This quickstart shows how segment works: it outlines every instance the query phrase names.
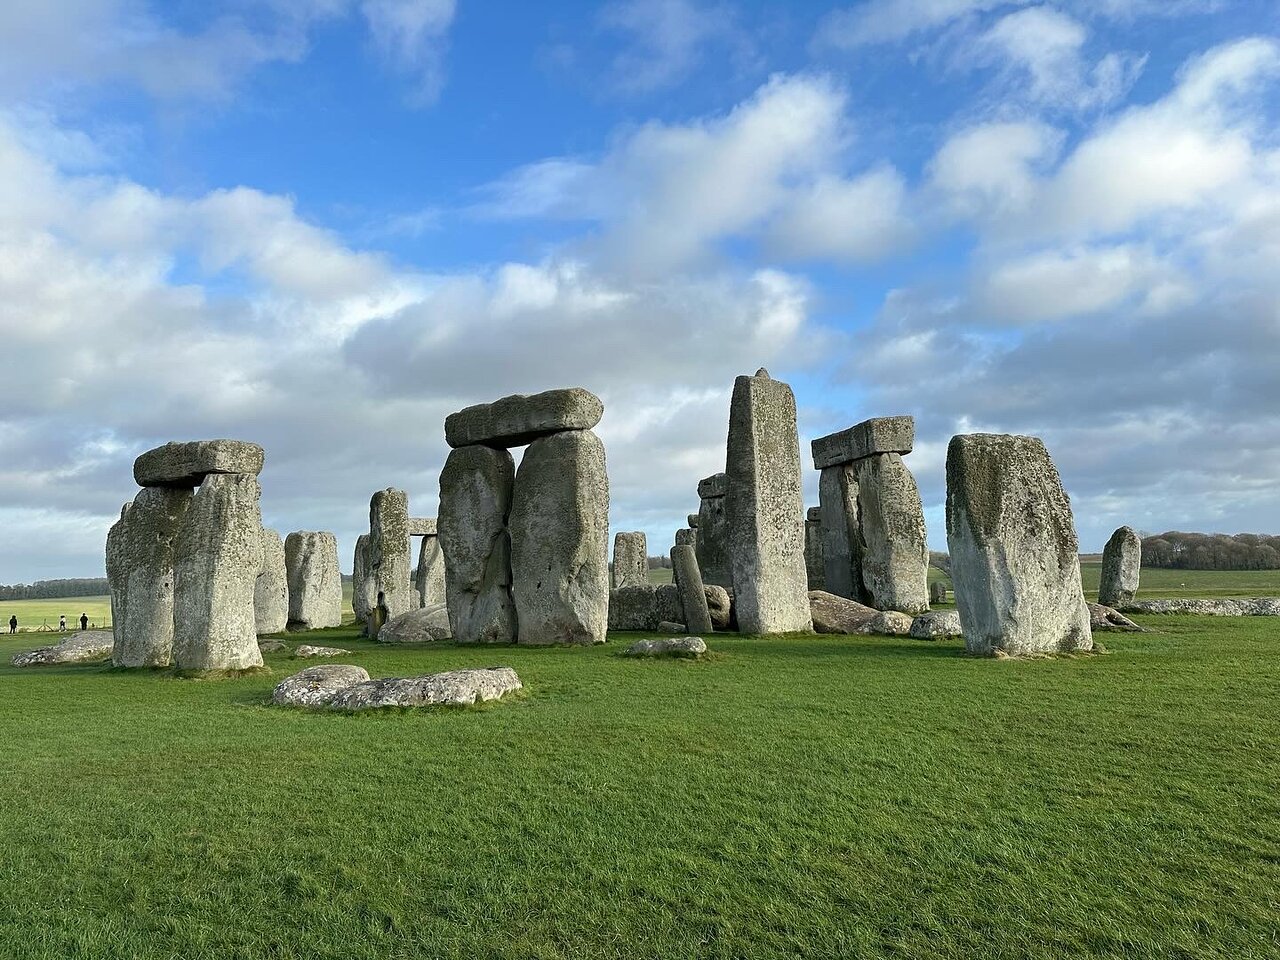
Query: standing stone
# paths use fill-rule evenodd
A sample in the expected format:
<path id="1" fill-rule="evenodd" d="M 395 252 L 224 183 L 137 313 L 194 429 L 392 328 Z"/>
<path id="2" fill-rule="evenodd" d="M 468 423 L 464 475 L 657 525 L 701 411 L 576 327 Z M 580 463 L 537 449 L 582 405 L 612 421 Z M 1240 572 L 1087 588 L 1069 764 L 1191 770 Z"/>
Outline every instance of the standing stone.
<path id="1" fill-rule="evenodd" d="M 289 603 L 288 629 L 297 631 L 340 626 L 342 615 L 342 586 L 339 568 L 336 536 L 330 532 L 297 531 L 289 534 L 285 542 L 285 561 L 287 574 Z"/>
<path id="2" fill-rule="evenodd" d="M 955 436 L 949 444 L 947 462 L 947 529 L 953 586 L 966 646 L 970 653 L 1015 655 L 1092 649 L 1090 621 L 1081 586 L 1077 539 L 1069 500 L 1043 442 L 1035 437 L 976 434 Z"/>
<path id="3" fill-rule="evenodd" d="M 1104 549 L 1099 594 L 1099 603 L 1105 606 L 1112 607 L 1132 602 L 1139 587 L 1141 560 L 1141 539 L 1136 531 L 1126 525 L 1113 532 Z"/>
<path id="4" fill-rule="evenodd" d="M 514 474 L 514 460 L 508 451 L 476 445 L 456 448 L 450 452 L 440 475 L 439 513 L 437 520 L 438 537 L 444 560 L 447 604 L 453 639 L 459 643 L 513 643 L 516 639 L 516 615 L 511 593 L 511 545 L 506 523 L 511 509 Z"/>
<path id="5" fill-rule="evenodd" d="M 947 589 L 945 584 L 941 581 L 936 581 L 930 584 L 929 593 L 930 605 L 946 603 L 947 597 Z"/>
<path id="6" fill-rule="evenodd" d="M 518 643 L 526 644 L 591 644 L 604 642 L 607 628 L 609 595 L 608 546 L 609 489 L 604 444 L 589 429 L 558 433 L 535 440 L 526 450 L 516 476 L 510 518 L 512 589 L 519 625 Z"/>
<path id="7" fill-rule="evenodd" d="M 410 549 L 408 498 L 404 491 L 392 488 L 375 492 L 370 501 L 370 538 L 368 544 L 366 575 L 371 577 L 373 582 L 373 596 L 382 595 L 389 619 L 407 612 L 412 606 L 410 594 Z"/>
<path id="8" fill-rule="evenodd" d="M 696 530 L 699 525 L 699 514 L 695 513 L 687 514 L 687 526 Z"/>
<path id="9" fill-rule="evenodd" d="M 115 567 L 115 578 L 123 583 L 117 614 L 120 622 L 114 627 L 113 664 L 120 667 L 155 667 L 169 665 L 173 653 L 175 614 L 175 565 L 184 526 L 187 522 L 193 499 L 191 489 L 154 487 L 140 491 L 117 525 L 122 527 L 112 539 L 114 558 L 109 557 L 109 573 Z M 259 564 L 255 562 L 253 573 L 255 580 Z"/>
<path id="10" fill-rule="evenodd" d="M 681 605 L 684 613 L 683 621 L 689 632 L 693 633 L 713 631 L 713 626 L 704 585 L 697 563 L 695 550 L 691 544 L 675 545 L 670 552 L 674 579 L 680 594 Z"/>
<path id="11" fill-rule="evenodd" d="M 264 528 L 262 532 L 263 548 L 263 561 L 255 585 L 254 602 L 256 631 L 259 636 L 282 632 L 286 629 L 289 616 L 289 590 L 286 568 L 284 543 L 276 530 Z"/>
<path id="12" fill-rule="evenodd" d="M 862 572 L 861 542 L 859 534 L 858 497 L 856 470 L 852 464 L 841 464 L 822 469 L 819 483 L 820 523 L 826 592 L 865 604 L 870 600 L 863 583 Z"/>
<path id="13" fill-rule="evenodd" d="M 703 479 L 698 485 L 700 501 L 695 547 L 701 572 L 705 583 L 728 587 L 732 587 L 732 572 L 728 551 L 728 538 L 725 494 L 727 489 L 727 479 L 725 474 L 719 473 Z"/>
<path id="14" fill-rule="evenodd" d="M 613 587 L 617 588 L 648 583 L 647 540 L 645 532 L 619 532 L 614 538 L 613 565 Z"/>
<path id="15" fill-rule="evenodd" d="M 696 547 L 697 539 L 697 530 L 690 528 L 681 528 L 676 531 L 674 541 L 674 545 L 688 545 Z"/>
<path id="16" fill-rule="evenodd" d="M 243 474 L 209 474 L 194 496 L 175 542 L 175 575 L 173 660 L 178 669 L 195 671 L 240 670 L 261 666 L 262 660 L 256 640 L 254 601 L 255 584 L 262 565 L 262 527 L 259 506 L 260 488 L 256 477 Z"/>
<path id="17" fill-rule="evenodd" d="M 352 602 L 353 612 L 357 621 L 362 624 L 367 622 L 376 594 L 376 587 L 369 570 L 368 557 L 369 534 L 362 534 L 357 537 L 353 559 L 353 587 Z"/>
<path id="18" fill-rule="evenodd" d="M 822 549 L 821 528 L 821 507 L 814 507 L 807 510 L 805 526 L 805 554 L 808 590 L 825 590 L 825 567 Z"/>
<path id="19" fill-rule="evenodd" d="M 420 608 L 445 603 L 445 569 L 443 556 L 437 534 L 423 535 L 419 553 L 415 585 Z"/>
<path id="20" fill-rule="evenodd" d="M 858 496 L 858 525 L 863 585 L 871 605 L 880 610 L 894 610 L 912 614 L 928 611 L 927 579 L 928 551 L 922 505 L 916 481 L 898 453 L 886 453 L 864 458 L 855 463 Z"/>
<path id="21" fill-rule="evenodd" d="M 119 520 L 109 529 L 106 541 L 105 563 L 110 595 L 111 611 L 111 620 L 114 642 L 120 643 L 124 635 L 125 623 L 127 567 L 127 528 L 126 517 L 132 506 L 132 501 L 122 505 Z"/>
<path id="22" fill-rule="evenodd" d="M 727 449 L 727 505 L 729 542 L 737 616 L 740 631 L 753 635 L 812 630 L 804 551 L 804 522 L 795 398 L 788 384 L 772 380 L 762 368 L 754 377 L 741 376 L 736 379 L 731 404 Z"/>

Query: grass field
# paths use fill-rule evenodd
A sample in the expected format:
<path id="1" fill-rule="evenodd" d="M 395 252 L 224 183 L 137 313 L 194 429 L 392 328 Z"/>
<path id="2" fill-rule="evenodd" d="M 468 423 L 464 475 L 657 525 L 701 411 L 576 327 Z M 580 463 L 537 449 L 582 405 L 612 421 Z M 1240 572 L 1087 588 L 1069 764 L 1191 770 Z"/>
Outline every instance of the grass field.
<path id="1" fill-rule="evenodd" d="M 43 626 L 56 629 L 60 615 L 66 615 L 69 628 L 78 628 L 78 621 L 81 614 L 86 613 L 95 626 L 110 625 L 110 598 L 105 596 L 9 601 L 0 600 L 0 621 L 7 632 L 9 617 L 15 614 L 19 620 L 19 629 L 37 631 Z"/>

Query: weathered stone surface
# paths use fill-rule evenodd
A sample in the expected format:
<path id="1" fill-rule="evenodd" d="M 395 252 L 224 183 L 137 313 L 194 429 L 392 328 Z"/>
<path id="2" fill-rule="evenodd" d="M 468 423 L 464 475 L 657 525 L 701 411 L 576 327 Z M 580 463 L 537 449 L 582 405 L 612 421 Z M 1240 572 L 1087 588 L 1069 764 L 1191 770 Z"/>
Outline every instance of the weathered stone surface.
<path id="1" fill-rule="evenodd" d="M 449 415 L 445 421 L 446 443 L 454 448 L 477 444 L 501 448 L 517 447 L 561 431 L 589 430 L 598 424 L 603 414 L 603 404 L 597 396 L 582 388 L 567 388 L 546 391 L 538 394 L 508 396 L 492 403 L 475 405 Z"/>
<path id="2" fill-rule="evenodd" d="M 736 612 L 740 630 L 751 635 L 811 630 L 804 548 L 803 506 L 795 401 L 791 388 L 762 372 L 736 378 L 731 404 L 727 448 L 727 510 L 729 555 L 731 559 Z"/>
<path id="3" fill-rule="evenodd" d="M 237 440 L 220 439 L 207 441 L 171 442 L 141 454 L 134 462 L 134 480 L 142 487 L 163 486 L 192 488 L 201 484 L 206 476 L 213 474 L 242 474 L 256 476 L 261 472 L 264 461 L 264 450 L 258 444 Z"/>
<path id="4" fill-rule="evenodd" d="M 368 544 L 366 575 L 371 577 L 373 591 L 369 599 L 371 607 L 376 605 L 380 596 L 390 619 L 407 612 L 412 606 L 411 595 L 410 556 L 411 546 L 408 528 L 408 498 L 404 491 L 392 487 L 373 493 L 370 504 L 370 532 Z"/>
<path id="5" fill-rule="evenodd" d="M 345 687 L 329 704 L 332 709 L 354 711 L 387 707 L 463 706 L 498 699 L 521 689 L 522 685 L 515 671 L 508 666 L 479 669 L 466 669 L 410 678 L 389 678 L 366 681 Z"/>
<path id="6" fill-rule="evenodd" d="M 261 653 L 266 654 L 288 650 L 288 645 L 283 641 L 276 639 L 267 639 L 265 640 L 259 640 L 258 645 Z"/>
<path id="7" fill-rule="evenodd" d="M 518 622 L 519 644 L 591 644 L 605 642 L 609 600 L 608 533 L 609 488 L 604 446 L 597 436 L 589 430 L 573 430 L 538 438 L 526 448 L 516 476 L 510 516 L 512 591 Z"/>
<path id="8" fill-rule="evenodd" d="M 708 650 L 705 639 L 695 636 L 658 639 L 647 639 L 636 641 L 623 651 L 623 656 L 636 657 L 670 657 L 694 659 L 704 656 Z"/>
<path id="9" fill-rule="evenodd" d="M 698 513 L 692 513 L 687 515 L 687 526 L 695 530 L 698 528 L 700 522 Z"/>
<path id="10" fill-rule="evenodd" d="M 339 571 L 336 536 L 330 532 L 297 531 L 289 534 L 285 542 L 285 554 L 289 599 L 289 630 L 298 631 L 340 626 L 343 606 L 341 575 Z"/>
<path id="11" fill-rule="evenodd" d="M 446 599 L 445 568 L 443 552 L 437 535 L 423 536 L 420 548 L 416 576 L 416 592 L 419 598 L 418 605 L 422 607 L 445 603 Z"/>
<path id="12" fill-rule="evenodd" d="M 978 434 L 953 436 L 947 452 L 947 528 L 952 580 L 967 650 L 972 653 L 1018 655 L 1089 650 L 1092 646 L 1089 617 L 1081 586 L 1077 538 L 1069 501 L 1047 450 L 1038 438 L 1004 435 Z"/>
<path id="13" fill-rule="evenodd" d="M 511 509 L 515 465 L 509 451 L 469 445 L 451 451 L 441 472 L 438 535 L 445 562 L 446 596 L 453 637 L 459 643 L 514 643 L 517 629 L 515 607 L 511 594 L 511 545 L 506 523 Z"/>
<path id="14" fill-rule="evenodd" d="M 897 636 L 904 636 L 909 635 L 913 624 L 913 617 L 907 614 L 895 611 L 880 611 L 858 630 L 859 633 L 866 634 Z"/>
<path id="15" fill-rule="evenodd" d="M 695 548 L 704 582 L 732 588 L 732 566 L 729 556 L 726 499 L 722 494 L 703 498 L 700 502 Z M 700 490 L 708 483 L 705 479 L 699 486 Z M 724 474 L 718 474 L 710 479 L 723 478 Z M 723 491 L 723 479 L 717 485 Z"/>
<path id="16" fill-rule="evenodd" d="M 673 570 L 673 577 L 680 595 L 683 613 L 682 620 L 690 632 L 711 632 L 713 625 L 707 601 L 706 592 L 698 566 L 693 546 L 687 544 L 675 545 L 670 552 Z"/>
<path id="17" fill-rule="evenodd" d="M 727 473 L 717 473 L 699 481 L 697 489 L 700 499 L 711 499 L 722 498 L 727 495 L 728 483 Z"/>
<path id="18" fill-rule="evenodd" d="M 353 586 L 352 607 L 357 621 L 363 624 L 367 622 L 376 598 L 376 588 L 368 565 L 368 552 L 369 534 L 363 534 L 357 537 L 353 560 Z"/>
<path id="19" fill-rule="evenodd" d="M 407 528 L 410 536 L 437 536 L 437 518 L 412 517 L 408 519 Z"/>
<path id="20" fill-rule="evenodd" d="M 947 611 L 934 611 L 915 617 L 909 631 L 909 635 L 918 639 L 937 639 L 964 635 L 960 614 L 952 609 Z"/>
<path id="21" fill-rule="evenodd" d="M 301 644 L 294 651 L 294 658 L 325 658 L 346 655 L 352 652 L 343 648 L 315 645 Z"/>
<path id="22" fill-rule="evenodd" d="M 946 602 L 947 598 L 947 589 L 945 584 L 940 581 L 935 581 L 929 585 L 929 599 L 931 604 L 941 604 Z"/>
<path id="23" fill-rule="evenodd" d="M 258 636 L 282 632 L 286 629 L 289 617 L 289 591 L 285 557 L 285 547 L 279 533 L 275 530 L 264 528 L 262 532 L 263 560 L 255 585 L 254 598 L 255 628 Z"/>
<path id="24" fill-rule="evenodd" d="M 1186 599 L 1176 598 L 1156 600 L 1137 601 L 1122 605 L 1121 610 L 1126 613 L 1159 614 L 1195 614 L 1217 616 L 1280 616 L 1280 598 Z"/>
<path id="25" fill-rule="evenodd" d="M 811 609 L 811 617 L 814 629 L 819 633 L 834 634 L 854 634 L 874 618 L 878 611 L 855 601 L 823 591 L 810 591 L 807 596 Z"/>
<path id="26" fill-rule="evenodd" d="M 1098 599 L 1101 604 L 1112 607 L 1132 602 L 1139 587 L 1141 560 L 1141 539 L 1137 532 L 1128 526 L 1123 526 L 1114 531 L 1104 548 Z"/>
<path id="27" fill-rule="evenodd" d="M 117 526 L 108 555 L 108 576 L 121 587 L 113 589 L 115 613 L 113 663 L 121 667 L 149 667 L 166 666 L 171 662 L 175 627 L 175 569 L 178 539 L 189 515 L 193 498 L 190 489 L 147 488 L 139 492 Z M 255 563 L 252 577 L 255 581 L 260 561 Z M 249 615 L 253 614 L 251 593 Z M 261 536 L 255 528 L 254 538 Z"/>
<path id="28" fill-rule="evenodd" d="M 610 592 L 608 612 L 608 629 L 614 631 L 654 631 L 662 621 L 679 621 L 683 614 L 678 588 L 672 584 L 645 584 L 616 588 Z"/>
<path id="29" fill-rule="evenodd" d="M 12 666 L 19 667 L 96 662 L 106 660 L 112 655 L 113 643 L 112 633 L 105 631 L 87 631 L 73 634 L 57 644 L 14 655 L 11 660 Z"/>
<path id="30" fill-rule="evenodd" d="M 127 515 L 132 506 L 131 500 L 122 506 L 119 520 L 109 528 L 106 540 L 105 553 L 105 566 L 110 596 L 112 629 L 115 636 L 123 636 L 126 603 L 125 599 L 126 583 L 128 574 L 127 563 Z"/>
<path id="31" fill-rule="evenodd" d="M 1091 630 L 1096 633 L 1102 631 L 1133 632 L 1145 632 L 1145 629 L 1111 607 L 1096 603 L 1088 603 L 1090 618 Z"/>
<path id="32" fill-rule="evenodd" d="M 713 627 L 717 630 L 725 630 L 730 629 L 733 619 L 732 602 L 728 591 L 723 587 L 711 584 L 704 584 L 704 592 Z"/>
<path id="33" fill-rule="evenodd" d="M 447 603 L 436 603 L 416 610 L 412 610 L 386 623 L 379 632 L 378 641 L 387 644 L 418 644 L 435 642 L 450 639 L 452 635 L 449 619 Z"/>
<path id="34" fill-rule="evenodd" d="M 861 542 L 859 534 L 858 503 L 858 492 L 855 466 L 844 464 L 822 469 L 819 480 L 820 520 L 825 589 L 830 593 L 863 603 L 869 600 L 862 577 Z"/>
<path id="35" fill-rule="evenodd" d="M 808 590 L 825 590 L 825 566 L 822 547 L 820 515 L 820 508 L 812 508 L 807 512 L 805 524 L 805 556 Z"/>
<path id="36" fill-rule="evenodd" d="M 356 684 L 369 681 L 369 675 L 365 669 L 354 665 L 324 664 L 307 668 L 285 679 L 273 689 L 272 703 L 276 705 L 317 708 L 328 706 L 341 691 Z"/>
<path id="37" fill-rule="evenodd" d="M 922 504 L 915 479 L 898 454 L 881 454 L 857 461 L 854 467 L 857 482 L 859 554 L 863 585 L 868 604 L 882 610 L 895 610 L 915 614 L 928 610 L 927 575 L 929 557 Z"/>
<path id="38" fill-rule="evenodd" d="M 677 621 L 663 621 L 658 624 L 658 631 L 668 633 L 683 633 L 687 632 L 687 628 L 685 624 Z"/>
<path id="39" fill-rule="evenodd" d="M 688 545 L 696 548 L 697 538 L 697 530 L 690 528 L 680 528 L 675 532 L 674 541 L 674 545 Z"/>
<path id="40" fill-rule="evenodd" d="M 912 451 L 914 439 L 914 419 L 910 415 L 868 419 L 847 429 L 813 440 L 811 448 L 815 468 L 821 470 L 841 464 L 850 463 L 871 456 L 888 453 L 905 454 Z"/>
<path id="41" fill-rule="evenodd" d="M 648 583 L 647 540 L 645 533 L 637 531 L 617 533 L 614 539 L 612 585 L 614 589 L 622 587 Z"/>
<path id="42" fill-rule="evenodd" d="M 179 669 L 197 671 L 242 670 L 262 665 L 257 640 L 253 594 L 262 561 L 262 527 L 259 506 L 260 488 L 256 477 L 244 474 L 209 474 L 195 494 L 174 543 L 174 623 L 173 662 Z"/>

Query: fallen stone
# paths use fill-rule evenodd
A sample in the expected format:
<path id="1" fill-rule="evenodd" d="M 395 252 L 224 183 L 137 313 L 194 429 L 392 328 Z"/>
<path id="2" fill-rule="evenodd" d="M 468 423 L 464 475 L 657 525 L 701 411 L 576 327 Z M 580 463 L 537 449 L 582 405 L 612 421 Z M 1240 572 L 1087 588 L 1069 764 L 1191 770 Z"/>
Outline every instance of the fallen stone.
<path id="1" fill-rule="evenodd" d="M 341 626 L 343 604 L 341 575 L 339 570 L 336 537 L 332 532 L 297 531 L 289 534 L 285 542 L 285 561 L 289 592 L 289 630 L 301 631 Z"/>
<path id="2" fill-rule="evenodd" d="M 404 614 L 387 622 L 379 632 L 378 639 L 380 643 L 391 644 L 421 644 L 449 640 L 452 635 L 446 603 L 437 603 L 415 610 L 411 610 Z"/>
<path id="3" fill-rule="evenodd" d="M 816 590 L 808 593 L 813 629 L 820 633 L 829 634 L 855 634 L 876 616 L 879 611 L 854 601 L 823 591 Z"/>
<path id="4" fill-rule="evenodd" d="M 812 440 L 811 449 L 815 468 L 819 470 L 880 454 L 892 453 L 901 455 L 912 452 L 914 438 L 914 418 L 909 415 L 869 419 L 844 430 Z"/>
<path id="5" fill-rule="evenodd" d="M 683 614 L 678 588 L 672 584 L 641 584 L 618 588 L 610 592 L 608 611 L 608 629 L 612 631 L 658 631 L 660 622 L 677 622 Z"/>
<path id="6" fill-rule="evenodd" d="M 857 481 L 859 554 L 863 588 L 869 604 L 881 610 L 896 610 L 914 614 L 929 610 L 927 576 L 929 557 L 922 503 L 915 479 L 898 453 L 885 453 L 861 459 L 854 466 Z"/>
<path id="7" fill-rule="evenodd" d="M 687 632 L 687 628 L 685 624 L 674 621 L 663 621 L 658 624 L 658 631 L 668 633 L 683 633 Z"/>
<path id="8" fill-rule="evenodd" d="M 353 711 L 391 707 L 465 706 L 498 699 L 521 689 L 522 685 L 515 671 L 508 666 L 480 669 L 466 669 L 410 678 L 389 678 L 365 681 L 343 688 L 329 704 L 331 709 Z"/>
<path id="9" fill-rule="evenodd" d="M 894 636 L 905 636 L 910 634 L 913 621 L 913 617 L 905 613 L 894 611 L 880 611 L 858 630 L 858 633 Z"/>
<path id="10" fill-rule="evenodd" d="M 689 659 L 695 659 L 705 655 L 709 649 L 702 637 L 691 636 L 660 639 L 647 639 L 636 641 L 623 651 L 623 656 L 636 657 L 671 657 Z"/>
<path id="11" fill-rule="evenodd" d="M 412 517 L 408 519 L 407 528 L 410 536 L 414 536 L 433 537 L 437 535 L 437 518 Z"/>
<path id="12" fill-rule="evenodd" d="M 1140 626 L 1113 608 L 1097 603 L 1088 603 L 1092 631 L 1145 632 L 1145 628 Z"/>
<path id="13" fill-rule="evenodd" d="M 1113 532 L 1104 548 L 1098 598 L 1100 605 L 1115 607 L 1133 601 L 1139 587 L 1141 562 L 1141 538 L 1131 527 L 1123 526 Z"/>
<path id="14" fill-rule="evenodd" d="M 960 614 L 952 609 L 947 611 L 934 611 L 914 617 L 908 634 L 913 638 L 930 640 L 963 636 L 963 629 Z"/>
<path id="15" fill-rule="evenodd" d="M 278 531 L 264 528 L 262 532 L 263 560 L 255 585 L 254 598 L 255 628 L 258 636 L 283 632 L 287 626 L 289 615 L 289 593 L 284 544 Z"/>
<path id="16" fill-rule="evenodd" d="M 1158 614 L 1192 614 L 1216 616 L 1280 616 L 1280 598 L 1184 599 L 1170 599 L 1137 601 L 1122 605 L 1119 609 L 1125 613 Z"/>
<path id="17" fill-rule="evenodd" d="M 686 544 L 674 546 L 670 552 L 674 581 L 680 594 L 683 614 L 682 618 L 688 630 L 696 632 L 711 632 L 713 625 L 707 601 L 706 591 L 699 571 L 693 546 Z"/>
<path id="18" fill-rule="evenodd" d="M 288 645 L 281 640 L 269 639 L 267 640 L 259 640 L 258 644 L 260 652 L 264 654 L 278 652 L 288 650 Z"/>
<path id="19" fill-rule="evenodd" d="M 57 644 L 14 655 L 11 660 L 13 666 L 20 667 L 98 662 L 108 659 L 112 655 L 113 641 L 111 633 L 103 631 L 93 631 L 73 634 Z"/>
<path id="20" fill-rule="evenodd" d="M 276 705 L 316 708 L 328 706 L 341 691 L 356 684 L 369 681 L 369 675 L 365 669 L 354 665 L 325 664 L 309 667 L 285 679 L 274 688 L 271 702 Z"/>
<path id="21" fill-rule="evenodd" d="M 711 584 L 704 584 L 704 591 L 711 620 L 714 630 L 729 630 L 733 621 L 732 601 L 728 591 L 723 587 Z"/>
<path id="22" fill-rule="evenodd" d="M 350 650 L 333 647 L 302 644 L 294 650 L 294 658 L 325 658 L 351 654 Z"/>
<path id="23" fill-rule="evenodd" d="M 929 599 L 931 604 L 941 604 L 946 602 L 947 598 L 947 589 L 945 584 L 940 581 L 935 581 L 929 585 Z"/>
<path id="24" fill-rule="evenodd" d="M 450 447 L 457 448 L 478 444 L 500 448 L 517 447 L 561 431 L 589 430 L 598 424 L 603 414 L 603 404 L 598 397 L 581 387 L 551 390 L 532 395 L 512 395 L 491 403 L 475 405 L 449 415 L 445 421 L 446 442 Z"/>
<path id="25" fill-rule="evenodd" d="M 647 539 L 644 532 L 618 532 L 614 539 L 612 574 L 612 585 L 614 589 L 622 587 L 648 583 Z"/>
<path id="26" fill-rule="evenodd" d="M 423 607 L 446 603 L 446 590 L 444 558 L 437 535 L 430 535 L 422 537 L 416 574 L 416 592 L 419 598 L 419 606 Z"/>
<path id="27" fill-rule="evenodd" d="M 369 598 L 371 608 L 382 602 L 386 607 L 388 619 L 392 619 L 408 611 L 413 605 L 411 597 L 410 556 L 411 544 L 408 529 L 408 498 L 404 491 L 392 487 L 372 494 L 370 505 L 370 529 L 365 575 L 372 578 L 372 593 Z M 366 631 L 371 639 L 377 639 L 375 635 Z"/>
<path id="28" fill-rule="evenodd" d="M 215 440 L 184 442 L 170 442 L 141 454 L 134 462 L 134 480 L 142 487 L 163 486 L 193 488 L 200 485 L 210 474 L 242 474 L 256 477 L 261 472 L 264 462 L 264 449 L 257 444 L 238 440 L 219 439 Z"/>

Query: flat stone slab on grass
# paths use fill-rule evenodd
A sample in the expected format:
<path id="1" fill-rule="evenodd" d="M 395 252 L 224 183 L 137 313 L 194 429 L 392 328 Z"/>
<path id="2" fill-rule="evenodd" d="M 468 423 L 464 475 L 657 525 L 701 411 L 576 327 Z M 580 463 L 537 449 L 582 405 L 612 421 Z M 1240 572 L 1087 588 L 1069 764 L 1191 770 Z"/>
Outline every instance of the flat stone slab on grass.
<path id="1" fill-rule="evenodd" d="M 260 652 L 264 654 L 277 652 L 288 649 L 288 645 L 284 642 L 279 640 L 268 639 L 266 640 L 259 640 L 258 644 Z"/>
<path id="2" fill-rule="evenodd" d="M 355 684 L 370 680 L 369 675 L 365 669 L 356 665 L 326 664 L 310 667 L 285 679 L 273 689 L 272 704 L 284 706 L 315 707 L 326 706 L 343 690 Z"/>
<path id="3" fill-rule="evenodd" d="M 876 609 L 846 598 L 825 591 L 815 590 L 808 593 L 810 610 L 815 632 L 827 634 L 856 634 L 879 613 Z"/>
<path id="4" fill-rule="evenodd" d="M 1118 609 L 1125 613 L 1164 614 L 1196 614 L 1216 616 L 1280 616 L 1280 598 L 1256 598 L 1204 599 L 1188 598 L 1138 601 L 1121 605 Z"/>
<path id="5" fill-rule="evenodd" d="M 635 642 L 623 651 L 623 655 L 631 657 L 672 657 L 692 659 L 706 655 L 708 648 L 702 637 L 690 636 L 659 639 L 646 639 Z"/>
<path id="6" fill-rule="evenodd" d="M 512 395 L 487 404 L 474 405 L 449 415 L 445 421 L 446 442 L 453 449 L 475 444 L 504 448 L 523 446 L 538 438 L 562 431 L 591 429 L 601 421 L 604 409 L 602 400 L 581 387 L 551 390 L 532 395 Z"/>
<path id="7" fill-rule="evenodd" d="M 408 678 L 387 678 L 361 682 L 341 690 L 328 706 L 335 710 L 356 711 L 392 707 L 465 706 L 498 699 L 521 689 L 522 684 L 513 668 L 507 666 L 477 669 L 466 669 Z"/>
<path id="8" fill-rule="evenodd" d="M 416 610 L 412 610 L 387 622 L 378 633 L 378 642 L 386 644 L 420 644 L 448 640 L 452 637 L 447 607 L 446 603 L 437 603 Z"/>
<path id="9" fill-rule="evenodd" d="M 910 628 L 909 635 L 914 638 L 930 640 L 951 637 L 959 637 L 963 634 L 959 612 L 952 611 L 934 611 L 915 617 Z"/>
<path id="10" fill-rule="evenodd" d="M 202 441 L 170 442 L 141 454 L 134 462 L 134 478 L 139 486 L 195 487 L 200 485 L 208 474 L 245 474 L 257 476 L 263 468 L 264 450 L 260 445 L 245 441 L 224 439 Z"/>
<path id="11" fill-rule="evenodd" d="M 298 646 L 293 653 L 296 658 L 325 658 L 351 654 L 350 650 L 334 647 L 302 644 Z"/>
<path id="12" fill-rule="evenodd" d="M 819 470 L 876 455 L 889 453 L 906 454 L 912 452 L 914 440 L 914 418 L 910 416 L 895 416 L 869 419 L 844 430 L 811 441 L 811 450 L 815 468 Z"/>
<path id="13" fill-rule="evenodd" d="M 19 667 L 97 662 L 111 657 L 113 647 L 113 637 L 110 632 L 94 631 L 74 634 L 57 644 L 22 653 L 17 654 L 11 659 L 12 666 Z"/>

